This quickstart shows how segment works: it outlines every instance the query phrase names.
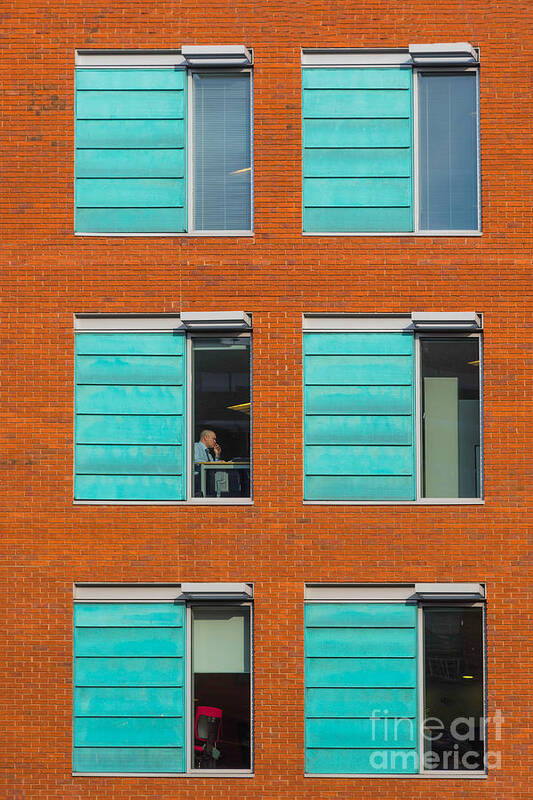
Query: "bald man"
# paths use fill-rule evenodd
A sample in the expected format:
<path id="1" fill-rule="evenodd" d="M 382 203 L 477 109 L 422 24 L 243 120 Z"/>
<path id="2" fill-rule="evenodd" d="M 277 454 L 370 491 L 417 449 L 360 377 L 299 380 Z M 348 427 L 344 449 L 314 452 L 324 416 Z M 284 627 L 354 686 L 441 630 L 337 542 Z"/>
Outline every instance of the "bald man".
<path id="1" fill-rule="evenodd" d="M 199 442 L 195 442 L 194 447 L 194 462 L 196 463 L 214 461 L 221 461 L 221 446 L 217 443 L 216 434 L 211 429 L 205 429 L 201 431 Z M 211 452 L 212 450 L 214 453 L 214 458 Z"/>

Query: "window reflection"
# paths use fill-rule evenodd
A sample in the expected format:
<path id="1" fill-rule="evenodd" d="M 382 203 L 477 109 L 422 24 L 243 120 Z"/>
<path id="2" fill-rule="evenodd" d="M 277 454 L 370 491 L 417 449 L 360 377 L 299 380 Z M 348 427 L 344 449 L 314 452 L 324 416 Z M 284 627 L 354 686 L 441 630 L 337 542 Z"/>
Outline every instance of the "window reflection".
<path id="1" fill-rule="evenodd" d="M 425 727 L 424 731 L 425 753 L 425 769 L 450 770 L 480 770 L 484 768 L 483 650 L 482 639 L 482 609 L 478 607 L 454 609 L 425 608 L 424 613 Z"/>
<path id="2" fill-rule="evenodd" d="M 475 337 L 450 339 L 438 338 L 421 339 L 423 426 L 423 492 L 425 497 L 468 498 L 480 497 L 480 424 L 479 339 Z"/>
<path id="3" fill-rule="evenodd" d="M 250 474 L 250 425 L 251 413 L 250 390 L 250 337 L 197 337 L 192 340 L 193 380 L 193 423 L 194 497 L 251 497 Z"/>

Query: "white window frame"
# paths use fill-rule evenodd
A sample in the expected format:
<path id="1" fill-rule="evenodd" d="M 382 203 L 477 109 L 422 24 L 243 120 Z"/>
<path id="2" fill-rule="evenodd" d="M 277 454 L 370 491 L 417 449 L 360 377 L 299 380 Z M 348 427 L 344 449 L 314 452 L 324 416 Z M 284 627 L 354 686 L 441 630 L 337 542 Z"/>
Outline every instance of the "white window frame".
<path id="1" fill-rule="evenodd" d="M 425 690 L 424 681 L 424 626 L 423 611 L 425 607 L 453 608 L 482 607 L 483 708 L 484 720 L 484 759 L 487 755 L 487 674 L 486 641 L 486 584 L 477 584 L 453 583 L 441 584 L 445 594 L 475 593 L 478 589 L 484 599 L 471 600 L 459 599 L 453 602 L 416 598 L 416 583 L 370 584 L 328 584 L 306 583 L 304 590 L 304 604 L 348 603 L 352 604 L 369 603 L 399 603 L 404 604 L 408 601 L 417 602 L 417 652 L 418 656 L 417 687 L 419 772 L 406 774 L 380 773 L 327 773 L 323 774 L 305 773 L 305 778 L 329 778 L 409 780 L 432 779 L 453 779 L 484 780 L 489 776 L 486 764 L 483 770 L 446 771 L 442 770 L 424 770 L 424 752 L 423 723 Z M 434 584 L 435 590 L 440 584 Z"/>
<path id="2" fill-rule="evenodd" d="M 316 314 L 303 315 L 303 334 L 313 332 L 338 332 L 375 333 L 408 330 L 413 330 L 415 350 L 414 373 L 414 392 L 415 466 L 416 472 L 415 499 L 402 501 L 398 500 L 348 500 L 344 501 L 324 500 L 303 500 L 303 505 L 334 505 L 343 506 L 350 505 L 389 506 L 438 505 L 484 505 L 484 443 L 483 420 L 483 333 L 481 317 L 476 314 L 480 327 L 477 331 L 460 330 L 446 329 L 441 320 L 438 329 L 415 330 L 411 322 L 411 314 L 397 314 L 384 315 Z M 432 498 L 422 496 L 422 472 L 423 458 L 422 435 L 422 386 L 420 338 L 436 338 L 449 339 L 474 337 L 479 339 L 479 386 L 480 390 L 479 407 L 480 441 L 480 498 Z M 302 412 L 301 446 L 302 464 L 304 456 L 304 430 L 305 418 Z M 305 475 L 302 470 L 302 494 L 303 496 Z M 439 311 L 435 316 L 441 316 Z"/>
<path id="3" fill-rule="evenodd" d="M 98 602 L 105 603 L 126 602 L 131 603 L 165 603 L 178 601 L 185 605 L 185 634 L 186 638 L 184 687 L 185 697 L 185 739 L 184 743 L 185 757 L 185 771 L 165 773 L 139 772 L 71 772 L 74 777 L 143 777 L 162 778 L 223 777 L 246 778 L 254 777 L 254 605 L 253 600 L 254 588 L 252 583 L 200 583 L 196 584 L 176 583 L 92 583 L 81 582 L 73 584 L 73 604 Z M 193 704 L 192 699 L 192 646 L 191 607 L 250 607 L 250 769 L 205 770 L 195 769 L 192 765 Z M 232 595 L 248 595 L 249 599 L 231 599 Z M 195 590 L 196 598 L 187 591 L 192 585 Z M 74 638 L 72 638 L 72 663 L 74 666 Z M 74 748 L 74 728 L 72 734 L 72 748 Z"/>
<path id="4" fill-rule="evenodd" d="M 381 237 L 478 237 L 482 235 L 481 186 L 480 110 L 480 65 L 459 65 L 440 63 L 417 64 L 406 48 L 390 49 L 374 48 L 374 49 L 302 50 L 302 69 L 347 67 L 366 70 L 370 67 L 389 68 L 411 68 L 413 74 L 412 87 L 412 161 L 411 166 L 413 201 L 413 230 L 397 232 L 354 231 L 350 232 L 311 232 L 303 231 L 302 236 L 352 237 L 356 236 Z M 477 148 L 477 207 L 478 225 L 477 229 L 457 230 L 430 230 L 420 229 L 419 220 L 419 127 L 418 76 L 420 72 L 438 74 L 472 72 L 476 72 Z M 303 190 L 303 169 L 302 171 L 302 192 Z M 302 142 L 302 160 L 303 158 L 303 140 Z"/>
<path id="5" fill-rule="evenodd" d="M 247 58 L 252 62 L 247 66 L 228 65 L 235 48 L 206 47 L 206 53 L 211 49 L 214 55 L 209 67 L 192 66 L 179 49 L 175 50 L 77 50 L 75 54 L 75 67 L 86 69 L 128 69 L 134 67 L 146 69 L 172 67 L 185 71 L 185 92 L 187 100 L 185 112 L 186 152 L 185 175 L 186 231 L 140 232 L 94 232 L 74 231 L 74 236 L 89 237 L 118 237 L 122 238 L 143 237 L 157 238 L 180 237 L 254 237 L 254 155 L 253 54 L 245 48 L 236 48 L 246 50 Z M 194 228 L 193 183 L 193 121 L 192 106 L 193 100 L 192 75 L 196 73 L 231 74 L 245 72 L 250 73 L 250 158 L 251 170 L 250 193 L 251 225 L 250 229 L 240 230 L 203 230 Z M 221 52 L 216 57 L 216 52 L 223 49 L 231 50 L 225 65 Z M 219 56 L 220 66 L 213 66 Z M 76 142 L 74 142 L 74 164 Z"/>
<path id="6" fill-rule="evenodd" d="M 187 183 L 186 187 L 187 207 L 187 227 L 189 236 L 207 237 L 250 236 L 254 234 L 254 161 L 253 134 L 254 130 L 253 121 L 253 71 L 252 67 L 216 69 L 195 67 L 187 69 L 187 118 L 186 122 L 187 136 Z M 232 230 L 213 230 L 196 228 L 194 220 L 194 149 L 195 145 L 193 132 L 194 124 L 194 99 L 193 78 L 195 74 L 212 75 L 242 74 L 248 72 L 250 85 L 250 162 L 251 170 L 250 193 L 251 224 L 250 229 Z"/>
<path id="7" fill-rule="evenodd" d="M 254 639 L 254 610 L 252 601 L 245 601 L 211 600 L 207 599 L 201 600 L 188 600 L 186 604 L 186 665 L 185 688 L 186 695 L 185 744 L 186 774 L 190 777 L 253 777 L 254 773 L 254 651 L 253 643 Z M 193 682 L 192 631 L 192 608 L 208 608 L 219 609 L 223 608 L 250 607 L 250 769 L 198 769 L 194 767 L 194 750 L 193 745 L 194 723 Z"/>
<path id="8" fill-rule="evenodd" d="M 185 325 L 178 314 L 125 314 L 121 315 L 103 314 L 74 314 L 74 333 L 89 332 L 111 333 L 116 332 L 130 333 L 179 331 L 185 338 L 185 356 L 186 362 L 185 383 L 185 471 L 186 497 L 182 500 L 87 500 L 73 499 L 73 505 L 181 506 L 186 505 L 253 505 L 253 330 L 250 316 L 242 312 L 184 313 Z M 210 338 L 225 337 L 250 339 L 250 358 L 249 362 L 250 380 L 250 497 L 194 498 L 193 455 L 194 449 L 193 426 L 192 339 L 200 337 Z M 73 358 L 72 393 L 73 420 L 72 425 L 72 486 L 75 482 L 75 450 L 76 446 L 75 431 L 75 358 Z M 197 317 L 201 326 L 197 329 L 186 329 L 190 317 Z"/>

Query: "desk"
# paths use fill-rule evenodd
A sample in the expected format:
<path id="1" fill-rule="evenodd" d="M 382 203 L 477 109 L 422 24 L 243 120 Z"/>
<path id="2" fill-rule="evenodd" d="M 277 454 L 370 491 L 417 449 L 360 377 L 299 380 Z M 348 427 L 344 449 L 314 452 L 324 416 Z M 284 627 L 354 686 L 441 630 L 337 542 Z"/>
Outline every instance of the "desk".
<path id="1" fill-rule="evenodd" d="M 197 463 L 200 468 L 200 489 L 202 497 L 206 497 L 207 483 L 207 475 L 208 471 L 217 471 L 250 470 L 250 462 L 236 462 L 214 461 Z M 215 497 L 221 497 L 221 489 L 217 485 L 215 479 Z"/>

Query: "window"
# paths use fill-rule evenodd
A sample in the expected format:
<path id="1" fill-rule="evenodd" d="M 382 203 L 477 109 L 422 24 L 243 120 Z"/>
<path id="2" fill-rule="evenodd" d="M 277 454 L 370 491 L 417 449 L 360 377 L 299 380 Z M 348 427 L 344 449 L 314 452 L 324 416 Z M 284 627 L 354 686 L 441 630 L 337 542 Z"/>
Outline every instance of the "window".
<path id="1" fill-rule="evenodd" d="M 474 233 L 480 231 L 479 168 L 478 53 L 469 44 L 450 45 L 410 45 L 408 50 L 384 51 L 303 51 L 303 192 L 305 233 Z"/>
<path id="2" fill-rule="evenodd" d="M 74 772 L 85 774 L 179 774 L 203 771 L 224 775 L 252 771 L 251 719 L 252 707 L 252 586 L 248 584 L 80 585 L 74 588 Z"/>
<path id="3" fill-rule="evenodd" d="M 216 235 L 250 233 L 252 229 L 251 53 L 244 47 L 190 47 L 177 51 L 115 53 L 78 51 L 76 74 L 76 232 L 83 234 L 161 234 L 196 233 Z"/>
<path id="4" fill-rule="evenodd" d="M 481 319 L 477 314 L 413 313 L 408 316 L 371 317 L 306 315 L 304 322 L 304 499 L 309 501 L 352 502 L 479 502 L 482 494 L 481 443 Z"/>
<path id="5" fill-rule="evenodd" d="M 155 317 L 129 316 L 119 317 L 80 315 L 76 318 L 75 466 L 75 500 L 83 502 L 172 502 L 189 500 L 196 502 L 250 502 L 251 495 L 251 320 L 244 312 L 212 312 L 208 314 L 187 314 Z"/>
<path id="6" fill-rule="evenodd" d="M 306 587 L 305 642 L 306 773 L 325 775 L 434 775 L 455 773 L 477 777 L 485 775 L 484 633 L 484 586 L 480 584 L 345 585 L 333 586 L 310 584 Z"/>

